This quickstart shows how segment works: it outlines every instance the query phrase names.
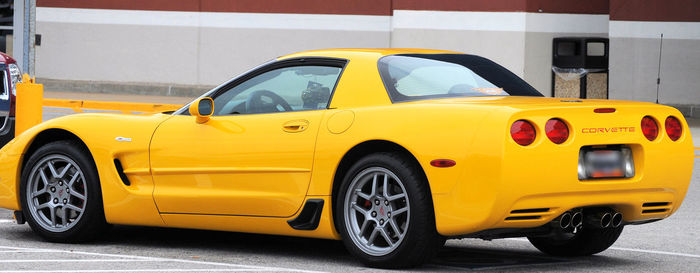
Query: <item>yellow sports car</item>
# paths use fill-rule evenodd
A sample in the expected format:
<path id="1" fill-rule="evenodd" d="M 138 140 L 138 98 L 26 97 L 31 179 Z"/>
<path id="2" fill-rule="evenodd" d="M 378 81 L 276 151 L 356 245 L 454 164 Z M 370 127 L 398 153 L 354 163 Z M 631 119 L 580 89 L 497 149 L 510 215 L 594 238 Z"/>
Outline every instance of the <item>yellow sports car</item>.
<path id="1" fill-rule="evenodd" d="M 14 210 L 18 223 L 27 222 L 36 233 L 49 241 L 74 242 L 93 239 L 110 224 L 188 228 L 342 239 L 350 252 L 371 267 L 415 267 L 431 258 L 447 238 L 483 238 L 526 237 L 541 251 L 554 255 L 591 255 L 605 250 L 614 243 L 626 225 L 643 224 L 666 218 L 679 208 L 689 185 L 693 161 L 692 139 L 686 121 L 677 109 L 652 103 L 620 101 L 547 98 L 511 72 L 486 58 L 446 51 L 407 49 L 341 49 L 304 52 L 281 57 L 220 85 L 178 111 L 153 115 L 81 114 L 52 119 L 22 133 L 0 151 L 0 207 Z"/>

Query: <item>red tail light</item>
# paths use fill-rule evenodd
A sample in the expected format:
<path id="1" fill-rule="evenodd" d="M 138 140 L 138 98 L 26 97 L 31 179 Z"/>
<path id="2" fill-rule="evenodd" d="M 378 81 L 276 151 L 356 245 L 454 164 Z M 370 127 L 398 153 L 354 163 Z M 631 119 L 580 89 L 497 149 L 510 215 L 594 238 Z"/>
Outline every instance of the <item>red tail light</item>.
<path id="1" fill-rule="evenodd" d="M 669 116 L 665 121 L 665 129 L 670 139 L 674 141 L 678 140 L 681 136 L 682 132 L 682 127 L 680 121 L 676 118 L 672 116 Z"/>
<path id="2" fill-rule="evenodd" d="M 658 135 L 658 125 L 655 120 L 651 117 L 649 116 L 644 116 L 641 122 L 641 128 L 644 135 L 648 140 L 652 141 L 656 139 Z"/>
<path id="3" fill-rule="evenodd" d="M 518 120 L 513 123 L 510 130 L 511 135 L 514 141 L 520 145 L 525 146 L 529 145 L 534 142 L 536 136 L 536 132 L 534 126 L 530 122 L 523 120 Z"/>
<path id="4" fill-rule="evenodd" d="M 568 127 L 562 120 L 557 118 L 553 118 L 548 121 L 545 126 L 545 132 L 547 136 L 553 143 L 558 144 L 564 143 L 568 139 L 569 135 L 569 131 Z"/>

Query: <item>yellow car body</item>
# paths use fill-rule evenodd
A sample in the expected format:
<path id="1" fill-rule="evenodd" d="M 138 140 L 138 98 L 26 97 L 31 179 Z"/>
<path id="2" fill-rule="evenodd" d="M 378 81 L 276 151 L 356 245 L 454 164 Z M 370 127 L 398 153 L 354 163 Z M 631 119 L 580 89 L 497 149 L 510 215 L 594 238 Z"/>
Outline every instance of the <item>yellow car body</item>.
<path id="1" fill-rule="evenodd" d="M 57 138 L 75 137 L 86 145 L 96 165 L 100 180 L 106 221 L 113 224 L 188 228 L 340 239 L 333 221 L 333 197 L 341 177 L 343 159 L 354 149 L 376 145 L 394 145 L 407 150 L 419 163 L 429 183 L 438 234 L 455 237 L 502 228 L 527 228 L 545 225 L 567 210 L 589 206 L 606 206 L 622 212 L 626 223 L 639 223 L 668 217 L 680 207 L 689 185 L 693 161 L 692 137 L 682 114 L 674 108 L 651 103 L 608 100 L 570 100 L 557 98 L 500 96 L 451 98 L 392 103 L 378 72 L 377 61 L 384 56 L 403 53 L 445 53 L 441 51 L 406 49 L 344 49 L 303 52 L 285 56 L 278 60 L 309 57 L 339 58 L 348 60 L 327 109 L 311 111 L 215 117 L 200 125 L 193 116 L 164 114 L 145 115 L 97 114 L 69 115 L 44 122 L 23 133 L 0 150 L 0 207 L 21 211 L 19 193 L 20 175 L 27 158 L 38 145 Z M 624 144 L 632 149 L 636 173 L 632 178 L 581 180 L 577 178 L 578 153 L 584 145 Z M 307 199 L 325 200 L 318 228 L 311 230 L 296 230 L 287 222 L 298 217 Z M 518 146 L 509 133 L 510 126 L 517 120 L 527 120 L 535 126 L 536 139 L 530 146 Z M 563 144 L 554 144 L 544 134 L 545 123 L 552 118 L 560 118 L 566 121 L 571 133 Z M 639 127 L 643 116 L 652 116 L 659 124 L 659 137 L 653 141 L 647 140 Z M 662 121 L 671 115 L 682 123 L 682 136 L 674 142 L 666 134 Z M 434 159 L 452 159 L 457 165 L 447 168 L 430 166 Z M 115 166 L 118 159 L 130 184 L 125 184 Z M 593 113 L 596 108 L 616 108 L 614 113 Z M 621 127 L 632 127 L 637 130 L 612 130 Z M 656 203 L 653 209 L 644 205 Z"/>

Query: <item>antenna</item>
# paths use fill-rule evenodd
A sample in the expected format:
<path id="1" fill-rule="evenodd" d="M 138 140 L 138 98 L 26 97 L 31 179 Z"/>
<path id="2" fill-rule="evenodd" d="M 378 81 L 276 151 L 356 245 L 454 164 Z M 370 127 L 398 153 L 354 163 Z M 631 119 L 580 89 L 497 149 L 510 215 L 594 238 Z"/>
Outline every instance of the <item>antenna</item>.
<path id="1" fill-rule="evenodd" d="M 661 33 L 660 36 L 660 43 L 659 58 L 658 62 L 657 79 L 656 101 L 657 105 L 659 102 L 659 98 L 660 78 L 661 60 L 662 56 L 663 38 L 663 33 Z"/>

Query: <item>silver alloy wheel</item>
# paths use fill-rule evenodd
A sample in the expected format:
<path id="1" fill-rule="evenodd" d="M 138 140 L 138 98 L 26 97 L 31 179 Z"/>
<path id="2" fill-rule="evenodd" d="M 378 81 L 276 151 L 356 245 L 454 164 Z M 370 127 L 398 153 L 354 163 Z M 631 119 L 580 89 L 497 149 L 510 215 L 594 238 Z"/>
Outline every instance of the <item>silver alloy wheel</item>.
<path id="1" fill-rule="evenodd" d="M 410 217 L 410 207 L 406 189 L 400 179 L 388 169 L 380 167 L 372 167 L 364 170 L 354 177 L 347 190 L 344 202 L 344 215 L 346 228 L 354 244 L 367 254 L 374 256 L 381 256 L 391 253 L 401 244 L 408 228 Z"/>
<path id="2" fill-rule="evenodd" d="M 87 199 L 87 185 L 82 171 L 75 161 L 63 155 L 57 154 L 51 154 L 41 159 L 33 168 L 30 173 L 26 186 L 26 198 L 29 212 L 41 227 L 52 232 L 63 232 L 68 230 L 82 218 Z"/>

